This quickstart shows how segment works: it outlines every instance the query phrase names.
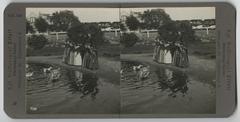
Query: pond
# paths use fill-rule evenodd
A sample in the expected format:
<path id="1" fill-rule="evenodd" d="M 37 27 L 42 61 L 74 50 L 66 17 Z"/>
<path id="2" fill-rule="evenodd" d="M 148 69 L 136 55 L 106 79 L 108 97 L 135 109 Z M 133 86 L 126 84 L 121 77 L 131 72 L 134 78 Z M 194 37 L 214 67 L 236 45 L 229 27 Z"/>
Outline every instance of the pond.
<path id="1" fill-rule="evenodd" d="M 120 109 L 119 106 L 120 102 L 119 98 L 119 86 L 107 82 L 107 79 L 100 77 L 94 73 L 85 73 L 81 71 L 71 69 L 57 66 L 53 65 L 33 63 L 29 63 L 26 67 L 26 84 L 27 88 L 26 91 L 27 113 L 59 113 L 72 114 L 76 113 L 81 114 L 89 113 L 93 114 L 95 113 L 118 114 Z"/>
<path id="2" fill-rule="evenodd" d="M 149 114 L 153 113 L 160 114 L 165 114 L 169 113 L 173 114 L 196 113 L 215 113 L 215 86 L 201 82 L 200 80 L 192 78 L 186 71 L 179 70 L 172 68 L 161 66 L 154 66 L 134 61 L 122 61 L 121 66 L 121 82 L 120 86 L 121 100 L 121 113 L 126 114 Z"/>
<path id="3" fill-rule="evenodd" d="M 189 72 L 168 67 L 161 65 L 155 65 L 134 61 L 121 61 L 120 84 L 112 84 L 113 79 L 110 79 L 111 74 L 108 74 L 108 78 L 102 75 L 95 73 L 87 73 L 79 70 L 63 67 L 38 63 L 28 63 L 26 67 L 26 107 L 27 113 L 40 114 L 120 114 L 169 114 L 167 113 L 176 114 L 185 114 L 189 113 L 193 114 L 208 113 L 215 113 L 216 109 L 216 90 L 214 85 L 192 76 Z"/>

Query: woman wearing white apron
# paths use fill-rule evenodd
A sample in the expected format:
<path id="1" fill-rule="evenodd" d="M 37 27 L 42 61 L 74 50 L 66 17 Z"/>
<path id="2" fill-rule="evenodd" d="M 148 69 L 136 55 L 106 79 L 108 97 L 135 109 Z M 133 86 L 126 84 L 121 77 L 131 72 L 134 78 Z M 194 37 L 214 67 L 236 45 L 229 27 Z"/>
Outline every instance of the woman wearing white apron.
<path id="1" fill-rule="evenodd" d="M 82 65 L 82 59 L 81 54 L 79 50 L 75 50 L 74 53 L 74 56 L 73 65 L 80 66 Z M 81 48 L 80 47 L 80 46 L 75 46 L 75 49 Z"/>
<path id="2" fill-rule="evenodd" d="M 166 48 L 164 52 L 165 52 L 164 59 L 164 63 L 168 64 L 172 63 L 172 57 L 171 52 L 169 48 L 170 44 L 166 44 L 165 46 Z"/>

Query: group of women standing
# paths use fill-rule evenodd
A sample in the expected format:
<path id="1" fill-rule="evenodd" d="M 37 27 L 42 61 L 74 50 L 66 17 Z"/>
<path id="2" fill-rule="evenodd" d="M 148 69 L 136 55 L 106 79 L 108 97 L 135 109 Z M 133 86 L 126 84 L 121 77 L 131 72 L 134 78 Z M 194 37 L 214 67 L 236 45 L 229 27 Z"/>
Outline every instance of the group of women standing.
<path id="1" fill-rule="evenodd" d="M 98 58 L 97 49 L 93 46 L 94 45 L 90 43 L 82 44 L 74 44 L 69 41 L 67 41 L 65 45 L 65 49 L 63 57 L 63 62 L 70 65 L 81 66 L 88 69 L 98 69 Z"/>
<path id="2" fill-rule="evenodd" d="M 159 63 L 171 64 L 178 67 L 188 67 L 189 63 L 188 56 L 188 51 L 186 47 L 183 43 L 182 41 L 171 42 L 167 42 L 159 39 L 158 37 L 155 41 L 155 47 L 153 56 L 153 60 Z"/>

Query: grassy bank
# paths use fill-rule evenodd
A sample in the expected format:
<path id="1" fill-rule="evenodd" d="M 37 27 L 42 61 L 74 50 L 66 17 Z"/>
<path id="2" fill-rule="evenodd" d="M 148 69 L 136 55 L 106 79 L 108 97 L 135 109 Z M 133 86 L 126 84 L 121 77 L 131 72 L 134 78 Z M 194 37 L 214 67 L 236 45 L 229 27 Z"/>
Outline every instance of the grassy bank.
<path id="1" fill-rule="evenodd" d="M 188 45 L 188 49 L 189 55 L 194 55 L 200 57 L 198 58 L 215 59 L 216 57 L 216 43 L 214 42 L 204 42 L 206 43 L 200 42 L 196 42 Z M 133 47 L 123 48 L 121 49 L 121 53 L 124 54 L 136 54 L 149 53 L 153 53 L 155 47 L 152 45 L 134 45 Z"/>
<path id="2" fill-rule="evenodd" d="M 27 51 L 27 56 L 54 56 L 63 55 L 64 51 L 65 48 L 63 47 L 44 47 L 44 48 L 37 50 L 32 49 L 28 48 Z M 103 45 L 98 48 L 98 52 L 99 56 L 107 57 L 112 58 L 119 58 L 120 54 L 120 46 L 116 44 L 115 45 L 111 44 L 105 44 Z"/>

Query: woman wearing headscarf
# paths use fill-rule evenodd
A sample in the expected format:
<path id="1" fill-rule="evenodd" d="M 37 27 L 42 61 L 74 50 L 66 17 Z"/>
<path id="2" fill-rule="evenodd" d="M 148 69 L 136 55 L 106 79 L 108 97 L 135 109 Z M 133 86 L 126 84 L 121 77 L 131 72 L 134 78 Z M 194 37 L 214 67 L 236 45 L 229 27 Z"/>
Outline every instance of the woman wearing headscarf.
<path id="1" fill-rule="evenodd" d="M 164 63 L 165 51 L 164 42 L 165 41 L 161 40 L 158 36 L 155 41 L 155 45 L 153 57 L 153 60 L 157 62 L 158 63 Z"/>
<path id="2" fill-rule="evenodd" d="M 173 57 L 173 65 L 176 65 L 174 66 L 185 68 L 183 67 L 188 67 L 189 63 L 188 56 L 188 52 L 186 46 L 184 45 L 182 41 L 179 41 L 175 42 L 175 49 Z"/>

